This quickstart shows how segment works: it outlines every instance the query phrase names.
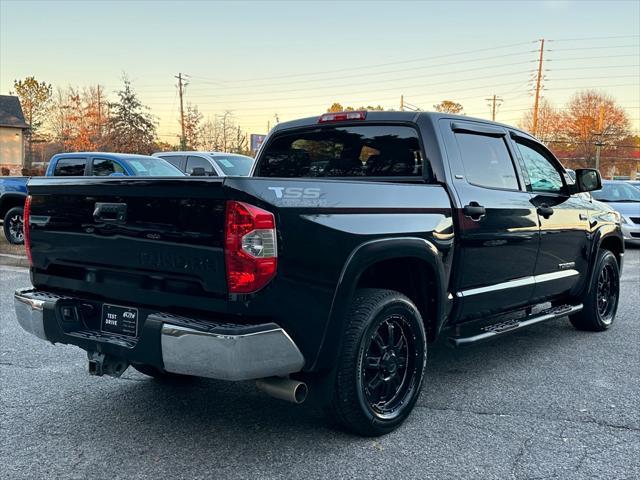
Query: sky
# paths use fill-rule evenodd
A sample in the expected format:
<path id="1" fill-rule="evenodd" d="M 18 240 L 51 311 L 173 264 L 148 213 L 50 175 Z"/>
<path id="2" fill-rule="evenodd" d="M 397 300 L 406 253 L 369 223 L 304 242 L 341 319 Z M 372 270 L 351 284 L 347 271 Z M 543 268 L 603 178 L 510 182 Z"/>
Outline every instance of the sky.
<path id="1" fill-rule="evenodd" d="M 635 133 L 640 132 L 640 1 L 395 1 L 256 2 L 172 1 L 60 1 L 0 0 L 0 93 L 8 94 L 15 80 L 32 75 L 57 87 L 103 85 L 112 100 L 125 73 L 139 96 L 157 118 L 160 138 L 175 144 L 179 130 L 179 105 L 175 77 L 179 72 L 188 75 L 184 102 L 195 104 L 207 119 L 231 111 L 237 123 L 250 133 L 263 133 L 276 122 L 320 114 L 334 102 L 354 106 L 379 104 L 386 108 L 399 108 L 401 94 L 411 104 L 427 111 L 444 99 L 460 102 L 469 116 L 491 118 L 487 99 L 495 94 L 502 98 L 496 120 L 515 125 L 533 102 L 532 80 L 537 66 L 539 39 L 545 38 L 543 96 L 559 108 L 578 90 L 592 87 L 612 95 L 627 111 Z"/>

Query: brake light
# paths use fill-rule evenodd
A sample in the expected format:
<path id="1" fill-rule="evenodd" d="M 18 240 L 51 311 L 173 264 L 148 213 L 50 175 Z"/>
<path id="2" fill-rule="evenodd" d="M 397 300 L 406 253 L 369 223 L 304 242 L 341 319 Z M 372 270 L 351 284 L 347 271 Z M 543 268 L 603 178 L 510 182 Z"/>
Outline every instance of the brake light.
<path id="1" fill-rule="evenodd" d="M 32 256 L 31 252 L 30 235 L 30 216 L 31 202 L 32 198 L 29 194 L 25 200 L 23 212 L 23 232 L 25 249 L 27 258 L 30 266 L 33 266 Z"/>
<path id="2" fill-rule="evenodd" d="M 275 275 L 277 267 L 277 252 L 275 218 L 272 213 L 246 203 L 228 200 L 226 208 L 225 247 L 225 260 L 229 293 L 252 293 L 264 287 Z"/>
<path id="3" fill-rule="evenodd" d="M 323 123 L 344 121 L 355 120 L 365 120 L 367 112 L 365 111 L 349 111 L 347 112 L 340 112 L 326 113 L 320 116 L 318 123 Z"/>

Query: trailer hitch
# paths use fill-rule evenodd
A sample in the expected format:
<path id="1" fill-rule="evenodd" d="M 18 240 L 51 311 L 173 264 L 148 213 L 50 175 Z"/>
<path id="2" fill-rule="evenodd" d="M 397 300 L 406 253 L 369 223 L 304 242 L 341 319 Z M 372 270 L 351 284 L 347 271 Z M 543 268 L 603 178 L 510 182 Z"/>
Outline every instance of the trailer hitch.
<path id="1" fill-rule="evenodd" d="M 94 352 L 88 352 L 88 370 L 90 375 L 95 376 L 99 376 L 108 375 L 114 377 L 120 377 L 129 366 L 128 362 L 124 360 L 106 355 L 102 353 Z"/>

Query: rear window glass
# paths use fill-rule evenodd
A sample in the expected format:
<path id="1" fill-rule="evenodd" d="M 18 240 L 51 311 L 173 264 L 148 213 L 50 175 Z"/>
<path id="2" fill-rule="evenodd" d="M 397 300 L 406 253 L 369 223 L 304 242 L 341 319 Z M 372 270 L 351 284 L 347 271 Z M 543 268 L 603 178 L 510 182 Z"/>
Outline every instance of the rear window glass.
<path id="1" fill-rule="evenodd" d="M 54 176 L 84 176 L 86 162 L 86 158 L 60 158 L 56 163 L 54 172 Z"/>
<path id="2" fill-rule="evenodd" d="M 245 176 L 249 175 L 253 162 L 253 158 L 240 155 L 233 155 L 223 156 L 217 155 L 212 158 L 227 176 Z"/>
<path id="3" fill-rule="evenodd" d="M 423 163 L 417 131 L 410 126 L 368 125 L 365 126 L 331 127 L 315 128 L 288 133 L 282 133 L 269 142 L 261 158 L 256 176 L 289 178 L 294 177 L 393 177 L 422 176 Z"/>
<path id="4" fill-rule="evenodd" d="M 128 164 L 134 172 L 134 176 L 184 176 L 183 172 L 182 172 L 168 162 L 160 158 L 154 157 L 137 157 L 128 159 Z"/>

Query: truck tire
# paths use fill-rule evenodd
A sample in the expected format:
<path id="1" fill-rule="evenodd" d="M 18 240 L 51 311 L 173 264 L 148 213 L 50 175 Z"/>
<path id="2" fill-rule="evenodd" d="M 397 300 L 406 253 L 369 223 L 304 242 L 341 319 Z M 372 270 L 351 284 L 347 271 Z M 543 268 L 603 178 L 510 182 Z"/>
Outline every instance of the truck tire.
<path id="1" fill-rule="evenodd" d="M 351 307 L 336 370 L 331 399 L 327 409 L 330 416 L 338 425 L 350 432 L 364 436 L 379 436 L 393 431 L 407 418 L 419 397 L 426 361 L 426 336 L 421 315 L 411 300 L 399 292 L 379 289 L 358 289 L 355 294 Z"/>
<path id="2" fill-rule="evenodd" d="M 607 330 L 613 323 L 618 308 L 620 282 L 619 275 L 619 267 L 615 256 L 611 251 L 601 249 L 598 253 L 594 272 L 588 292 L 583 301 L 583 310 L 569 317 L 570 321 L 575 328 L 579 330 L 599 332 Z"/>
<path id="3" fill-rule="evenodd" d="M 4 234 L 7 240 L 10 244 L 19 245 L 24 243 L 24 222 L 23 218 L 24 214 L 23 207 L 19 206 L 18 207 L 14 207 L 8 210 L 3 220 L 4 224 L 3 223 Z"/>

